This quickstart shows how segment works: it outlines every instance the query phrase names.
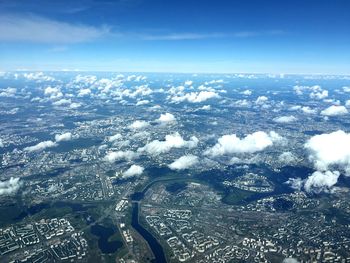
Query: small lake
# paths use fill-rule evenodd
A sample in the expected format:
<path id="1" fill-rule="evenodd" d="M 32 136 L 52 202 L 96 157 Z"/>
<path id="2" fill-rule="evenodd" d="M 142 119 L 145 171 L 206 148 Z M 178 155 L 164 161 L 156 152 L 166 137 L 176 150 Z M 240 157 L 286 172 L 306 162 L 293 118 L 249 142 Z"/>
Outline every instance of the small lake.
<path id="1" fill-rule="evenodd" d="M 116 232 L 113 228 L 105 227 L 101 225 L 97 224 L 96 224 L 92 226 L 91 225 L 90 232 L 99 238 L 98 242 L 98 246 L 102 253 L 106 254 L 110 254 L 114 253 L 120 248 L 123 246 L 123 243 L 119 241 L 109 241 L 109 238 L 115 234 Z"/>

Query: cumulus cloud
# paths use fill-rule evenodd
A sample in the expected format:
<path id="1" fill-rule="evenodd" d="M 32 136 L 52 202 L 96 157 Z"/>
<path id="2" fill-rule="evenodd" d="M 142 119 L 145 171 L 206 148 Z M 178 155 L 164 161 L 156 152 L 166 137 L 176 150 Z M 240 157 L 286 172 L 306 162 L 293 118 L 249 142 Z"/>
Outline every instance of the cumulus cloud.
<path id="1" fill-rule="evenodd" d="M 330 166 L 341 166 L 350 176 L 350 133 L 346 133 L 341 130 L 327 134 L 316 135 L 312 137 L 306 142 L 305 147 L 310 153 L 309 158 L 314 164 L 317 169 L 323 171 L 328 170 Z"/>
<path id="2" fill-rule="evenodd" d="M 268 101 L 268 98 L 265 96 L 260 96 L 256 99 L 255 103 L 259 105 L 261 105 Z"/>
<path id="3" fill-rule="evenodd" d="M 177 159 L 172 163 L 169 166 L 170 169 L 175 170 L 180 170 L 187 169 L 194 166 L 195 165 L 199 162 L 198 157 L 193 155 L 185 155 Z"/>
<path id="4" fill-rule="evenodd" d="M 313 85 L 315 86 L 294 86 L 293 88 L 297 95 L 302 95 L 305 90 L 308 90 L 312 92 L 308 96 L 312 99 L 317 99 L 319 100 L 327 98 L 329 94 L 327 90 L 324 90 L 321 86 L 317 85 Z"/>
<path id="5" fill-rule="evenodd" d="M 10 195 L 16 192 L 17 192 L 20 187 L 21 183 L 20 182 L 20 178 L 15 178 L 11 177 L 9 180 L 5 181 L 0 181 L 0 195 Z"/>
<path id="6" fill-rule="evenodd" d="M 44 89 L 44 94 L 50 96 L 54 94 L 56 94 L 60 92 L 60 89 L 56 87 L 49 87 L 51 86 L 47 87 Z"/>
<path id="7" fill-rule="evenodd" d="M 135 164 L 133 165 L 122 174 L 122 178 L 126 179 L 129 178 L 141 175 L 143 173 L 144 169 L 142 166 L 136 165 Z"/>
<path id="8" fill-rule="evenodd" d="M 330 192 L 332 191 L 332 187 L 336 184 L 340 175 L 341 174 L 337 171 L 327 171 L 323 172 L 319 171 L 315 171 L 312 175 L 307 178 L 304 184 L 304 190 L 310 193 L 313 192 L 317 193 L 324 192 Z"/>
<path id="9" fill-rule="evenodd" d="M 240 93 L 243 95 L 250 96 L 252 93 L 252 91 L 250 90 L 245 90 Z"/>
<path id="10" fill-rule="evenodd" d="M 43 82 L 56 81 L 54 80 L 56 79 L 51 76 L 47 75 L 42 72 L 33 72 L 29 73 L 24 73 L 23 76 L 26 79 L 31 81 L 33 80 L 39 82 Z"/>
<path id="11" fill-rule="evenodd" d="M 122 160 L 126 160 L 128 161 L 132 160 L 138 156 L 138 154 L 132 151 L 128 150 L 129 151 L 125 151 L 109 152 L 104 158 L 104 160 L 108 162 L 112 163 L 116 161 Z"/>
<path id="12" fill-rule="evenodd" d="M 187 86 L 192 86 L 193 82 L 194 81 L 188 80 L 184 82 L 184 85 Z"/>
<path id="13" fill-rule="evenodd" d="M 213 91 L 201 91 L 199 92 L 194 92 L 183 94 L 181 94 L 171 97 L 171 101 L 174 102 L 180 102 L 187 101 L 191 103 L 200 103 L 205 101 L 209 99 L 216 98 L 220 98 L 219 94 Z"/>
<path id="14" fill-rule="evenodd" d="M 72 134 L 69 132 L 61 134 L 59 134 L 55 135 L 55 138 L 56 142 L 67 141 L 71 140 L 72 138 Z"/>
<path id="15" fill-rule="evenodd" d="M 88 88 L 84 88 L 86 89 L 80 89 L 78 95 L 78 97 L 82 97 L 87 96 L 91 94 L 91 90 Z"/>
<path id="16" fill-rule="evenodd" d="M 348 110 L 343 106 L 339 106 L 333 105 L 321 111 L 321 115 L 327 116 L 331 116 L 344 115 L 348 113 Z"/>
<path id="17" fill-rule="evenodd" d="M 155 140 L 147 144 L 143 147 L 138 149 L 139 152 L 146 152 L 152 155 L 158 155 L 162 153 L 168 152 L 173 148 L 182 148 L 186 147 L 188 148 L 192 148 L 196 147 L 199 141 L 195 136 L 193 136 L 187 141 L 183 139 L 181 135 L 177 132 L 176 133 L 168 135 L 165 136 L 165 140 L 163 141 Z"/>
<path id="18" fill-rule="evenodd" d="M 294 86 L 293 89 L 297 95 L 302 95 L 303 93 L 303 86 Z"/>
<path id="19" fill-rule="evenodd" d="M 72 102 L 71 99 L 63 99 L 53 102 L 53 105 L 58 106 L 67 105 L 71 105 Z"/>
<path id="20" fill-rule="evenodd" d="M 111 135 L 108 139 L 109 142 L 113 142 L 122 138 L 122 135 L 118 133 L 119 134 L 116 134 L 112 136 Z"/>
<path id="21" fill-rule="evenodd" d="M 324 99 L 328 97 L 328 91 L 326 90 L 322 90 L 320 91 L 315 91 L 310 93 L 310 98 L 315 99 Z"/>
<path id="22" fill-rule="evenodd" d="M 0 97 L 15 97 L 17 90 L 16 88 L 8 87 L 8 88 L 1 90 L 0 95 Z"/>
<path id="23" fill-rule="evenodd" d="M 33 146 L 31 146 L 24 148 L 24 150 L 30 152 L 41 151 L 47 148 L 57 147 L 55 146 L 59 145 L 55 142 L 48 140 L 49 141 L 44 141 L 37 144 Z"/>
<path id="24" fill-rule="evenodd" d="M 170 113 L 164 113 L 166 114 L 161 114 L 159 118 L 157 120 L 158 122 L 163 123 L 167 123 L 176 121 L 176 119 L 174 115 Z"/>
<path id="25" fill-rule="evenodd" d="M 350 94 L 350 87 L 346 86 L 345 86 L 342 88 L 344 92 L 349 92 Z"/>
<path id="26" fill-rule="evenodd" d="M 273 119 L 274 122 L 279 123 L 289 123 L 297 121 L 297 118 L 291 115 L 289 116 L 284 116 L 278 117 Z"/>
<path id="27" fill-rule="evenodd" d="M 148 100 L 141 100 L 137 102 L 136 105 L 137 106 L 145 105 L 150 103 L 150 101 Z"/>
<path id="28" fill-rule="evenodd" d="M 75 102 L 71 103 L 70 108 L 72 109 L 76 109 L 82 106 L 81 105 L 80 103 L 73 103 Z"/>
<path id="29" fill-rule="evenodd" d="M 306 192 L 316 193 L 325 192 L 332 192 L 333 186 L 337 183 L 340 173 L 338 170 L 343 170 L 347 176 L 350 176 L 350 134 L 340 130 L 338 131 L 327 134 L 316 135 L 312 137 L 306 142 L 305 147 L 309 153 L 309 159 L 313 163 L 316 170 L 314 173 L 304 180 L 298 178 L 294 179 L 290 178 L 287 182 L 295 189 L 299 188 L 299 191 L 303 187 Z"/>
<path id="30" fill-rule="evenodd" d="M 260 131 L 253 133 L 248 135 L 242 139 L 238 138 L 236 134 L 226 135 L 223 136 L 218 139 L 218 143 L 204 152 L 207 155 L 209 155 L 214 157 L 223 155 L 236 154 L 253 153 L 261 151 L 268 147 L 272 146 L 275 143 L 283 140 L 283 138 L 274 131 L 267 133 Z"/>
<path id="31" fill-rule="evenodd" d="M 199 109 L 203 110 L 211 110 L 211 105 L 204 105 L 204 106 Z"/>
<path id="32" fill-rule="evenodd" d="M 314 109 L 309 108 L 311 107 L 305 106 L 301 108 L 302 112 L 304 112 L 306 114 L 314 114 L 318 111 Z"/>
<path id="33" fill-rule="evenodd" d="M 248 100 L 244 99 L 242 100 L 238 100 L 234 102 L 234 105 L 240 107 L 249 107 L 251 104 Z"/>
<path id="34" fill-rule="evenodd" d="M 130 126 L 129 124 L 129 129 L 135 129 L 133 130 L 141 129 L 145 128 L 149 126 L 149 123 L 145 121 L 141 120 L 141 121 L 139 120 L 134 121 Z"/>
<path id="35" fill-rule="evenodd" d="M 289 186 L 295 190 L 300 191 L 301 191 L 304 184 L 304 180 L 302 180 L 302 179 L 298 177 L 299 178 L 289 178 L 285 183 L 289 185 L 291 185 Z"/>

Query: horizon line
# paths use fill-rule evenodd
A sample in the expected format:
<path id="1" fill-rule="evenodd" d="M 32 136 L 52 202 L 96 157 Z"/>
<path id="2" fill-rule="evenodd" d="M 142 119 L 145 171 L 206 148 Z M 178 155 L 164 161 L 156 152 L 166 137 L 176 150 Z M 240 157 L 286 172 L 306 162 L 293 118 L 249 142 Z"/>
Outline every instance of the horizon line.
<path id="1" fill-rule="evenodd" d="M 0 69 L 0 72 L 6 73 L 19 72 L 53 72 L 57 73 L 68 72 L 72 73 L 73 72 L 87 72 L 110 73 L 135 73 L 158 74 L 198 74 L 205 75 L 212 74 L 223 75 L 228 74 L 261 75 L 304 75 L 327 76 L 349 76 L 350 78 L 350 73 L 346 74 L 338 73 L 340 74 L 330 73 L 290 73 L 282 72 L 278 73 L 268 72 L 197 72 L 193 71 L 193 72 L 170 71 L 129 71 L 107 70 L 92 70 L 72 69 L 50 70 L 34 70 L 24 69 L 8 70 L 4 70 Z"/>

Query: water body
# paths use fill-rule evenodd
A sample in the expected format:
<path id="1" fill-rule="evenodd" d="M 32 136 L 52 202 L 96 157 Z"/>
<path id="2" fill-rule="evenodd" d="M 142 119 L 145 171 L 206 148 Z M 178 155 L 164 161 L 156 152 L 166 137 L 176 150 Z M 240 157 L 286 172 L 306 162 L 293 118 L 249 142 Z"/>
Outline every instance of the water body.
<path id="1" fill-rule="evenodd" d="M 149 232 L 140 224 L 139 223 L 139 204 L 135 202 L 133 203 L 132 220 L 132 227 L 139 232 L 140 235 L 146 240 L 150 247 L 155 257 L 155 259 L 151 262 L 156 263 L 167 263 L 166 258 L 162 247 L 155 237 Z"/>
<path id="2" fill-rule="evenodd" d="M 117 252 L 117 250 L 123 246 L 123 243 L 119 241 L 110 241 L 108 239 L 117 232 L 112 228 L 108 228 L 98 224 L 94 224 L 96 225 L 91 226 L 90 230 L 92 234 L 96 235 L 99 239 L 98 242 L 98 246 L 102 253 L 107 254 L 111 254 Z"/>

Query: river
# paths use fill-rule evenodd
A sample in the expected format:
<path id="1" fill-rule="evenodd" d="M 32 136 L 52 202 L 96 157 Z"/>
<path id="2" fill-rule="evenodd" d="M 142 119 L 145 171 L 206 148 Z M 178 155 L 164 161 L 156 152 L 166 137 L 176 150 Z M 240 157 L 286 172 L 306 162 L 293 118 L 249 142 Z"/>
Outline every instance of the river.
<path id="1" fill-rule="evenodd" d="M 133 202 L 132 220 L 132 224 L 131 224 L 134 229 L 138 231 L 138 232 L 147 242 L 153 253 L 155 258 L 152 262 L 155 263 L 167 263 L 163 248 L 162 247 L 155 237 L 148 231 L 139 223 L 139 203 L 137 202 Z"/>

